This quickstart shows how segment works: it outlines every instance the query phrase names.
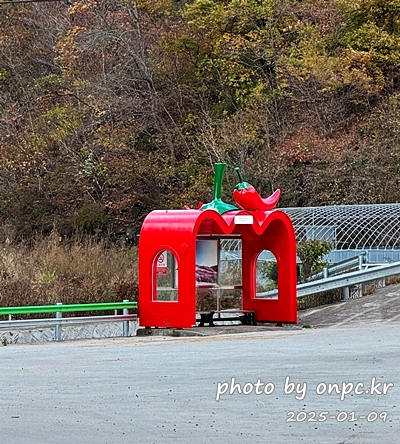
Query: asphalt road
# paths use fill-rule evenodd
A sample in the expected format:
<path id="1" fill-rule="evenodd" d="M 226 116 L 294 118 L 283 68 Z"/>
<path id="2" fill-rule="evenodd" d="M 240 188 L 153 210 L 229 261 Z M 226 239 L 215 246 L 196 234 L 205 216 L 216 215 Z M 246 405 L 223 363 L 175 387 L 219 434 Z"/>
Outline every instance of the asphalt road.
<path id="1" fill-rule="evenodd" d="M 20 444 L 190 443 L 308 443 L 376 444 L 397 442 L 400 431 L 400 320 L 394 319 L 389 323 L 371 323 L 302 330 L 261 331 L 236 335 L 221 335 L 196 338 L 148 337 L 6 346 L 0 348 L 0 374 L 1 394 L 0 405 L 1 443 Z M 337 384 L 332 393 L 326 394 L 330 384 Z"/>

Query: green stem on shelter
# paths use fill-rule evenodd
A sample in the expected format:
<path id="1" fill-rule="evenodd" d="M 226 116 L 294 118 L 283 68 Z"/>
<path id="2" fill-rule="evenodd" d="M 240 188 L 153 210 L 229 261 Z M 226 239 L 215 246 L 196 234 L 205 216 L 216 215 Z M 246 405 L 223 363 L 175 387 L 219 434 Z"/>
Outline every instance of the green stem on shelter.
<path id="1" fill-rule="evenodd" d="M 223 178 L 226 168 L 226 164 L 222 163 L 216 163 L 214 167 L 214 195 L 213 199 L 216 200 L 220 200 L 222 196 L 222 182 Z"/>
<path id="2" fill-rule="evenodd" d="M 226 168 L 226 163 L 217 163 L 214 167 L 214 190 L 213 199 L 211 203 L 205 204 L 200 208 L 201 210 L 212 209 L 222 214 L 228 211 L 237 210 L 238 208 L 232 205 L 226 203 L 221 200 L 222 194 L 222 182 L 223 178 Z"/>

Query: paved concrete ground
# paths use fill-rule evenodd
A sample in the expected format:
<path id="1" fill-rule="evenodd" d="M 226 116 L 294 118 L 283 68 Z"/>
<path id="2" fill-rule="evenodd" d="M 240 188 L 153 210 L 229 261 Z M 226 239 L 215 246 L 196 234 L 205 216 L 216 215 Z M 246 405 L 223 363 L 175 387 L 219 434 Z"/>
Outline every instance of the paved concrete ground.
<path id="1" fill-rule="evenodd" d="M 1 441 L 8 444 L 131 443 L 259 443 L 378 444 L 398 442 L 400 427 L 400 375 L 399 368 L 400 344 L 400 285 L 385 288 L 382 293 L 344 304 L 301 312 L 299 326 L 278 328 L 267 326 L 238 334 L 223 334 L 235 327 L 220 329 L 213 335 L 188 338 L 153 337 L 82 341 L 28 345 L 13 345 L 0 348 L 1 399 L 0 406 Z M 335 382 L 340 392 L 316 394 Z M 238 393 L 239 385 L 232 395 L 227 394 L 234 383 L 240 384 L 240 389 L 253 392 L 247 395 Z M 216 401 L 217 388 L 227 391 Z M 303 323 L 310 323 L 311 329 L 300 329 Z"/>
<path id="2" fill-rule="evenodd" d="M 348 325 L 368 325 L 396 323 L 400 321 L 400 284 L 392 285 L 376 290 L 373 294 L 348 302 L 344 302 L 336 304 L 304 310 L 299 312 L 299 326 L 307 324 L 315 328 L 324 327 L 338 327 Z"/>

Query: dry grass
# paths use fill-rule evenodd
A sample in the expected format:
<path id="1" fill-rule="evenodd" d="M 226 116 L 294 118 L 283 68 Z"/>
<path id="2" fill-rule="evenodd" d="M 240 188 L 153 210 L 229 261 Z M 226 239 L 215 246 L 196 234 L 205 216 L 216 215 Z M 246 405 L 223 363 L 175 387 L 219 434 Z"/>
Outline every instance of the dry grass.
<path id="1" fill-rule="evenodd" d="M 400 283 L 400 276 L 396 276 L 390 276 L 386 278 L 386 285 L 391 285 Z"/>
<path id="2" fill-rule="evenodd" d="M 65 245 L 60 242 L 57 236 L 36 243 L 35 248 L 6 246 L 0 249 L 0 306 L 44 305 L 59 302 L 64 304 L 77 303 L 109 302 L 120 301 L 127 299 L 131 301 L 137 300 L 138 287 L 137 276 L 137 248 L 133 247 L 129 249 L 113 248 L 106 248 L 101 244 L 90 242 Z"/>

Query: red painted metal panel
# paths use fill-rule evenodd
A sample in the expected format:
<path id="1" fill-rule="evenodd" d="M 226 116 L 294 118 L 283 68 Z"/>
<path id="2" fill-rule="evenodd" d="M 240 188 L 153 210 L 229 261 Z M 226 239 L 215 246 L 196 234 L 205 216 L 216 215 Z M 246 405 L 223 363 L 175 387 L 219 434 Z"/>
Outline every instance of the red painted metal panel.
<path id="1" fill-rule="evenodd" d="M 288 216 L 279 210 L 267 211 L 251 211 L 239 210 L 229 211 L 221 215 L 216 210 L 171 210 L 151 212 L 144 221 L 140 235 L 139 248 L 139 321 L 142 326 L 151 327 L 160 327 L 187 328 L 196 324 L 196 239 L 199 234 L 217 235 L 222 237 L 234 234 L 241 236 L 243 253 L 242 260 L 242 280 L 243 284 L 242 309 L 256 310 L 256 320 L 263 321 L 297 323 L 296 272 L 296 244 L 293 226 Z M 278 300 L 256 298 L 256 263 L 258 254 L 265 249 L 269 250 L 277 257 L 278 267 Z M 157 268 L 156 257 L 163 250 L 170 250 L 176 258 L 178 279 L 178 301 L 157 301 Z"/>

